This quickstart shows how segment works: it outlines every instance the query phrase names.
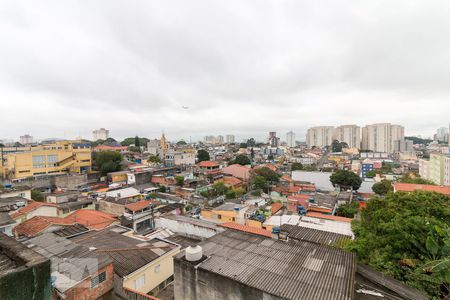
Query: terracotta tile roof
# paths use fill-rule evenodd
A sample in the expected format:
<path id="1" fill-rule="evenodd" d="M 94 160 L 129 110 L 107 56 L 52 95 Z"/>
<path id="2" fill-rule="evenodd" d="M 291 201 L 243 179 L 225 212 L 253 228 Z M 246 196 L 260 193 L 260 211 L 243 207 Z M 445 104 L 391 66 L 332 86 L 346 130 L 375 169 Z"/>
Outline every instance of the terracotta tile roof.
<path id="1" fill-rule="evenodd" d="M 311 191 L 315 191 L 316 190 L 316 186 L 313 184 L 298 184 L 299 187 L 303 190 Z"/>
<path id="2" fill-rule="evenodd" d="M 277 167 L 275 165 L 271 164 L 262 164 L 264 165 L 259 165 L 254 168 L 254 169 L 258 169 L 263 168 L 265 167 L 270 169 L 271 170 L 276 172 L 277 171 Z"/>
<path id="3" fill-rule="evenodd" d="M 149 206 L 152 202 L 153 201 L 147 200 L 143 200 L 125 205 L 125 208 L 129 209 L 131 211 L 136 212 L 134 211 L 139 211 Z"/>
<path id="4" fill-rule="evenodd" d="M 435 192 L 446 195 L 450 195 L 450 186 L 439 186 L 422 184 L 418 184 L 400 183 L 395 183 L 394 186 L 394 191 L 399 191 L 412 192 L 416 190 L 421 190 L 426 191 Z"/>
<path id="5" fill-rule="evenodd" d="M 166 186 L 171 184 L 171 181 L 165 178 L 166 177 L 158 176 L 152 176 L 151 181 L 151 182 L 155 184 L 164 185 Z"/>
<path id="6" fill-rule="evenodd" d="M 244 180 L 248 180 L 250 176 L 250 168 L 236 164 L 232 164 L 234 165 L 231 165 L 222 169 L 222 171 L 224 174 L 228 174 L 241 179 Z"/>
<path id="7" fill-rule="evenodd" d="M 263 236 L 270 237 L 272 236 L 270 231 L 263 229 L 235 223 L 231 222 L 226 222 L 218 225 L 220 226 L 231 229 L 245 232 Z"/>
<path id="8" fill-rule="evenodd" d="M 46 206 L 55 207 L 59 206 L 57 204 L 44 202 L 39 202 L 31 200 L 29 200 L 28 203 L 28 205 L 18 210 L 12 214 L 11 213 L 11 217 L 14 219 L 18 219 L 17 218 L 27 214 L 32 211 L 38 208 L 39 207 Z"/>
<path id="9" fill-rule="evenodd" d="M 285 174 L 285 175 L 282 176 L 281 179 L 289 182 L 292 182 L 293 180 L 290 176 Z"/>
<path id="10" fill-rule="evenodd" d="M 316 212 L 307 212 L 306 216 L 310 217 L 314 217 L 324 219 L 337 221 L 346 222 L 350 222 L 354 219 L 337 216 L 328 215 Z"/>
<path id="11" fill-rule="evenodd" d="M 298 193 L 301 189 L 301 187 L 297 186 L 293 185 L 295 186 L 290 186 L 288 192 L 291 193 Z"/>
<path id="12" fill-rule="evenodd" d="M 238 178 L 234 177 L 225 177 L 221 180 L 225 185 L 233 187 L 234 186 L 241 184 L 242 182 L 243 181 Z"/>
<path id="13" fill-rule="evenodd" d="M 220 165 L 216 162 L 210 161 L 203 161 L 198 164 L 199 167 L 217 167 Z"/>
<path id="14" fill-rule="evenodd" d="M 312 212 L 327 213 L 332 213 L 332 209 L 328 208 L 321 207 L 309 206 L 308 211 Z"/>
<path id="15" fill-rule="evenodd" d="M 64 218 L 54 217 L 36 216 L 19 224 L 14 229 L 15 234 L 19 236 L 34 237 L 40 233 L 48 227 L 52 225 L 73 225 L 73 222 Z"/>
<path id="16" fill-rule="evenodd" d="M 82 209 L 83 210 L 78 210 L 69 215 L 64 218 L 71 221 L 74 223 L 78 223 L 87 227 L 90 229 L 102 229 L 109 226 L 118 220 L 112 215 L 101 211 Z"/>
<path id="17" fill-rule="evenodd" d="M 63 218 L 59 217 L 54 217 L 36 216 L 21 223 L 14 228 L 14 232 L 18 235 L 23 236 L 32 237 L 37 235 L 43 231 L 48 227 L 52 225 L 73 225 L 77 223 L 82 225 L 90 229 L 102 229 L 117 221 L 115 217 L 109 214 L 100 211 L 90 210 L 78 210 Z"/>
<path id="18" fill-rule="evenodd" d="M 272 204 L 271 207 L 271 211 L 272 215 L 279 211 L 283 206 L 281 203 L 276 202 Z"/>
<path id="19" fill-rule="evenodd" d="M 103 145 L 99 145 L 95 147 L 94 150 L 108 150 L 119 151 L 123 151 L 128 149 L 128 147 L 124 146 L 115 146 Z"/>
<path id="20" fill-rule="evenodd" d="M 298 194 L 294 195 L 288 196 L 288 200 L 294 201 L 299 200 L 309 200 L 311 196 L 312 195 L 304 194 Z"/>

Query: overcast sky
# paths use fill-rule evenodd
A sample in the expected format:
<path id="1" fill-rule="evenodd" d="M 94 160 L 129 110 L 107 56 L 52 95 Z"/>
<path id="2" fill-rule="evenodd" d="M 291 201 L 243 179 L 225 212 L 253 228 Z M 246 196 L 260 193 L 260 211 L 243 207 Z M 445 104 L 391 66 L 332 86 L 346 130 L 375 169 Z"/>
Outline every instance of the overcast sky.
<path id="1" fill-rule="evenodd" d="M 16 139 L 27 132 L 37 138 L 58 137 L 72 138 L 79 136 L 92 139 L 92 130 L 102 127 L 110 129 L 112 137 L 120 138 L 137 135 L 155 138 L 164 130 L 170 140 L 196 138 L 209 134 L 234 134 L 239 138 L 254 136 L 261 140 L 271 129 L 284 139 L 288 130 L 296 132 L 298 140 L 303 140 L 307 128 L 312 126 L 390 122 L 405 125 L 407 135 L 431 136 L 438 127 L 448 126 L 450 119 L 450 0 L 400 1 L 317 1 L 254 1 L 194 1 L 190 0 L 170 1 L 34 1 L 2 0 L 0 6 L 0 137 Z"/>

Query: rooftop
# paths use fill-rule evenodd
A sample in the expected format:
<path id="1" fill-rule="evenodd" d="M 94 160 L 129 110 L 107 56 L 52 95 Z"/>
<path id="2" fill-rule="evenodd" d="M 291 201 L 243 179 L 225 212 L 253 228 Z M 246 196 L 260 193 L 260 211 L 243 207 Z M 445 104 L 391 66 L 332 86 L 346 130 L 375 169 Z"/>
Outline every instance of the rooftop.
<path id="1" fill-rule="evenodd" d="M 158 239 L 153 239 L 146 242 L 126 236 L 114 231 L 114 228 L 108 228 L 97 232 L 93 231 L 73 237 L 71 240 L 75 243 L 85 246 L 92 249 L 95 248 L 95 253 L 103 253 L 108 255 L 112 259 L 115 273 L 122 277 L 126 276 L 146 265 L 169 252 L 177 248 L 177 246 L 171 243 Z"/>
<path id="2" fill-rule="evenodd" d="M 143 200 L 125 205 L 125 209 L 126 208 L 129 210 L 134 212 L 142 210 L 148 207 L 152 202 L 153 201 L 147 200 Z"/>
<path id="3" fill-rule="evenodd" d="M 239 204 L 231 203 L 228 202 L 214 208 L 213 210 L 219 211 L 217 210 L 226 211 L 234 211 L 235 209 L 236 208 L 241 209 L 246 207 L 247 206 L 243 204 Z"/>
<path id="4" fill-rule="evenodd" d="M 421 190 L 426 191 L 435 192 L 446 195 L 450 195 L 450 186 L 439 186 L 433 185 L 419 184 L 399 183 L 395 183 L 394 185 L 394 189 L 396 192 L 399 191 L 412 192 L 416 190 Z"/>
<path id="5" fill-rule="evenodd" d="M 58 207 L 58 205 L 53 203 L 39 202 L 31 200 L 28 200 L 28 205 L 25 205 L 27 206 L 21 208 L 15 212 L 11 214 L 12 219 L 16 219 L 22 216 L 27 214 L 32 211 L 40 207 L 45 206 L 54 207 Z"/>
<path id="6" fill-rule="evenodd" d="M 6 188 L 0 189 L 0 195 L 5 194 L 16 192 L 23 191 L 31 190 L 32 189 L 28 186 L 15 186 L 11 188 Z"/>
<path id="7" fill-rule="evenodd" d="M 353 294 L 354 276 L 356 261 L 355 255 L 342 250 L 303 241 L 293 242 L 279 241 L 265 237 L 234 230 L 227 230 L 208 239 L 201 243 L 204 253 L 208 258 L 199 264 L 197 268 L 204 271 L 214 273 L 283 299 L 319 299 L 323 300 L 346 299 L 351 299 Z"/>
<path id="8" fill-rule="evenodd" d="M 336 233 L 330 232 L 309 228 L 293 225 L 285 224 L 281 226 L 281 232 L 287 232 L 288 237 L 295 240 L 306 241 L 320 244 L 325 245 L 333 245 L 341 241 L 350 239 L 349 236 Z"/>
<path id="9" fill-rule="evenodd" d="M 199 167 L 217 167 L 220 165 L 216 162 L 210 161 L 203 161 L 198 164 Z"/>
<path id="10" fill-rule="evenodd" d="M 306 216 L 313 217 L 321 219 L 331 220 L 350 223 L 353 219 L 344 217 L 330 215 L 314 212 L 307 212 Z"/>
<path id="11" fill-rule="evenodd" d="M 271 237 L 272 235 L 270 231 L 263 229 L 239 224 L 232 222 L 226 222 L 218 225 L 229 229 L 250 233 L 253 234 L 267 237 Z"/>

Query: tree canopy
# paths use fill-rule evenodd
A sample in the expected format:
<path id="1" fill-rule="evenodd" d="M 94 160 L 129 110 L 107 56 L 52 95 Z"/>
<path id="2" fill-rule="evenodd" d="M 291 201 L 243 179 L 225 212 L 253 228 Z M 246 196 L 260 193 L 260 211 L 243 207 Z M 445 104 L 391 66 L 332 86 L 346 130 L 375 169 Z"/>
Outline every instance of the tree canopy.
<path id="1" fill-rule="evenodd" d="M 423 191 L 417 191 L 410 193 L 399 192 L 387 194 L 385 198 L 376 197 L 368 201 L 366 208 L 361 212 L 361 219 L 352 223 L 352 227 L 356 238 L 347 245 L 347 249 L 356 252 L 358 257 L 361 262 L 368 264 L 382 272 L 404 282 L 409 285 L 425 292 L 431 297 L 441 297 L 440 293 L 448 294 L 448 285 L 450 281 L 450 229 L 450 197 L 441 194 Z"/>
<path id="2" fill-rule="evenodd" d="M 157 156 L 155 155 L 151 155 L 148 159 L 147 161 L 150 163 L 161 163 L 161 159 Z"/>
<path id="3" fill-rule="evenodd" d="M 337 211 L 337 215 L 340 216 L 349 218 L 353 218 L 358 211 L 359 206 L 358 202 L 354 201 L 353 202 L 341 204 L 338 208 Z"/>
<path id="4" fill-rule="evenodd" d="M 182 176 L 177 176 L 175 177 L 176 185 L 182 187 L 184 184 L 185 178 Z"/>
<path id="5" fill-rule="evenodd" d="M 267 181 L 274 182 L 278 182 L 280 177 L 279 174 L 267 167 L 263 167 L 255 170 L 255 173 L 260 176 L 264 177 Z"/>
<path id="6" fill-rule="evenodd" d="M 384 179 L 379 182 L 375 183 L 372 187 L 373 192 L 374 192 L 378 195 L 385 195 L 393 189 L 391 181 L 387 180 L 388 179 Z"/>
<path id="7" fill-rule="evenodd" d="M 44 201 L 44 196 L 42 192 L 36 189 L 32 189 L 31 192 L 31 199 L 35 201 L 42 202 Z"/>
<path id="8" fill-rule="evenodd" d="M 229 165 L 234 164 L 247 165 L 251 164 L 251 161 L 249 157 L 245 155 L 237 155 L 235 158 L 229 161 Z"/>
<path id="9" fill-rule="evenodd" d="M 94 167 L 104 175 L 110 172 L 119 171 L 121 168 L 122 155 L 118 152 L 114 151 L 104 151 L 100 152 L 94 152 L 93 155 L 93 163 Z"/>
<path id="10" fill-rule="evenodd" d="M 423 184 L 435 185 L 436 184 L 432 181 L 425 179 L 421 178 L 418 174 L 411 173 L 407 173 L 398 179 L 397 181 L 401 183 Z"/>
<path id="11" fill-rule="evenodd" d="M 197 151 L 197 158 L 198 162 L 206 161 L 210 160 L 210 156 L 208 152 L 206 150 L 202 149 L 201 149 Z"/>
<path id="12" fill-rule="evenodd" d="M 263 190 L 267 188 L 267 181 L 265 177 L 258 175 L 254 177 L 253 182 L 253 188 L 257 190 Z"/>
<path id="13" fill-rule="evenodd" d="M 291 167 L 291 171 L 302 170 L 303 170 L 303 166 L 302 164 L 298 162 L 293 162 L 295 163 L 292 163 Z"/>
<path id="14" fill-rule="evenodd" d="M 348 144 L 344 142 L 340 142 L 337 140 L 333 140 L 331 147 L 332 148 L 332 152 L 342 152 L 343 147 L 344 148 L 348 148 Z"/>
<path id="15" fill-rule="evenodd" d="M 179 141 L 175 144 L 180 145 L 187 145 L 186 141 L 182 140 Z"/>
<path id="16" fill-rule="evenodd" d="M 354 191 L 355 190 L 358 190 L 362 184 L 362 180 L 359 176 L 354 173 L 350 171 L 344 170 L 338 170 L 330 176 L 330 180 L 333 185 L 338 185 L 342 188 L 348 188 L 352 187 Z"/>
<path id="17" fill-rule="evenodd" d="M 139 142 L 137 143 L 140 145 L 136 145 L 137 139 L 136 141 L 136 137 L 129 137 L 125 139 L 121 142 L 122 147 L 123 146 L 127 146 L 134 145 L 137 147 L 142 146 L 148 145 L 146 144 L 150 141 L 149 140 L 148 138 L 140 138 L 138 137 Z"/>

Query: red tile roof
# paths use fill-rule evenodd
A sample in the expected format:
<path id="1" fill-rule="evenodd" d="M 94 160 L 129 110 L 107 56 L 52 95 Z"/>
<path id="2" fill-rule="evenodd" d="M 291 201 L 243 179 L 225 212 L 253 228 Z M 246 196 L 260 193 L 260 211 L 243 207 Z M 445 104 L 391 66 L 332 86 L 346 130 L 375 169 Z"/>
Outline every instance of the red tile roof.
<path id="1" fill-rule="evenodd" d="M 354 219 L 337 216 L 328 215 L 316 212 L 307 212 L 306 216 L 313 217 L 330 220 L 345 222 L 350 222 Z"/>
<path id="2" fill-rule="evenodd" d="M 394 190 L 395 192 L 399 191 L 412 192 L 416 190 L 420 190 L 427 191 L 435 192 L 446 195 L 450 195 L 450 186 L 440 186 L 421 184 L 400 183 L 395 183 L 394 186 Z"/>
<path id="3" fill-rule="evenodd" d="M 216 162 L 210 161 L 203 161 L 198 164 L 199 167 L 217 167 L 220 165 Z"/>
<path id="4" fill-rule="evenodd" d="M 228 174 L 241 179 L 244 180 L 248 180 L 250 176 L 250 168 L 236 164 L 232 164 L 234 165 L 231 165 L 222 169 L 222 171 L 224 174 Z"/>
<path id="5" fill-rule="evenodd" d="M 22 208 L 11 214 L 11 216 L 13 219 L 17 219 L 17 218 L 27 214 L 32 211 L 40 207 L 44 206 L 57 207 L 58 205 L 53 203 L 41 202 L 34 201 L 32 200 L 28 200 L 28 205 Z"/>
<path id="6" fill-rule="evenodd" d="M 297 193 L 302 189 L 298 186 L 297 186 L 293 185 L 295 186 L 290 186 L 288 192 L 291 193 Z"/>
<path id="7" fill-rule="evenodd" d="M 33 237 L 37 235 L 43 231 L 48 227 L 52 225 L 72 225 L 75 223 L 64 218 L 53 217 L 36 216 L 32 218 L 23 222 L 16 226 L 13 230 L 16 235 L 20 236 Z"/>
<path id="8" fill-rule="evenodd" d="M 107 150 L 118 151 L 124 151 L 128 149 L 128 147 L 124 146 L 115 146 L 103 145 L 99 145 L 95 147 L 94 150 L 103 151 Z"/>
<path id="9" fill-rule="evenodd" d="M 82 209 L 76 211 L 69 215 L 64 218 L 70 220 L 75 223 L 78 223 L 87 227 L 91 229 L 102 229 L 109 226 L 113 223 L 117 221 L 116 217 L 110 214 L 101 211 Z"/>
<path id="10" fill-rule="evenodd" d="M 332 213 L 332 209 L 328 208 L 321 207 L 309 206 L 308 211 L 312 212 L 327 213 Z"/>
<path id="11" fill-rule="evenodd" d="M 271 207 L 271 213 L 272 215 L 279 211 L 283 206 L 281 203 L 277 202 L 276 202 L 272 204 Z"/>
<path id="12" fill-rule="evenodd" d="M 243 181 L 238 178 L 234 177 L 225 177 L 221 180 L 225 185 L 233 187 L 234 186 L 241 184 L 242 182 Z"/>
<path id="13" fill-rule="evenodd" d="M 285 174 L 285 175 L 282 176 L 281 179 L 289 182 L 292 182 L 293 180 L 290 176 Z"/>
<path id="14" fill-rule="evenodd" d="M 311 196 L 312 195 L 304 194 L 298 194 L 289 196 L 288 197 L 287 199 L 292 201 L 301 200 L 309 200 Z"/>
<path id="15" fill-rule="evenodd" d="M 149 200 L 143 200 L 125 205 L 125 208 L 129 209 L 131 211 L 136 212 L 134 211 L 139 211 L 149 206 L 152 202 Z"/>
<path id="16" fill-rule="evenodd" d="M 220 226 L 231 229 L 245 232 L 263 236 L 270 237 L 272 236 L 270 231 L 263 229 L 249 226 L 245 225 L 238 224 L 233 222 L 226 222 L 218 225 Z"/>

